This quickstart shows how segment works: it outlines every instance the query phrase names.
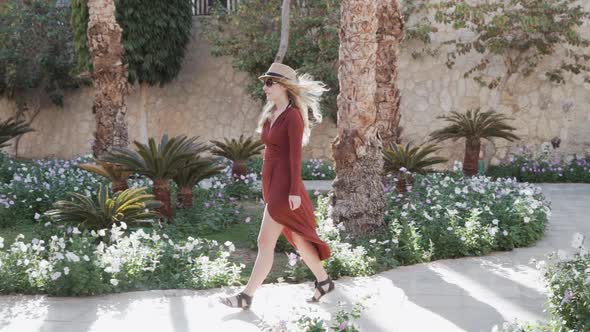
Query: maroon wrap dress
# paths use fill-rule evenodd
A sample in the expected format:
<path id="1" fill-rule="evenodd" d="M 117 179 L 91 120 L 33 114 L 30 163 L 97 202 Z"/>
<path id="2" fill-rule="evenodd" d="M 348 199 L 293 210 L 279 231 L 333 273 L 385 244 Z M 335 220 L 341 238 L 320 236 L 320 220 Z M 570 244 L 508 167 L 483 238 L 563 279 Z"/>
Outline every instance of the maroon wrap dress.
<path id="1" fill-rule="evenodd" d="M 330 247 L 318 237 L 316 230 L 316 222 L 312 203 L 304 187 L 301 176 L 302 141 L 304 126 L 303 118 L 298 108 L 290 106 L 278 116 L 271 128 L 270 121 L 266 121 L 262 130 L 261 139 L 265 146 L 262 171 L 262 180 L 263 198 L 267 206 L 267 210 L 272 219 L 284 226 L 283 233 L 287 240 L 297 249 L 292 236 L 293 232 L 313 244 L 318 253 L 320 260 L 324 260 L 330 257 Z M 288 199 L 289 195 L 297 195 L 301 197 L 301 204 L 299 208 L 291 211 Z"/>

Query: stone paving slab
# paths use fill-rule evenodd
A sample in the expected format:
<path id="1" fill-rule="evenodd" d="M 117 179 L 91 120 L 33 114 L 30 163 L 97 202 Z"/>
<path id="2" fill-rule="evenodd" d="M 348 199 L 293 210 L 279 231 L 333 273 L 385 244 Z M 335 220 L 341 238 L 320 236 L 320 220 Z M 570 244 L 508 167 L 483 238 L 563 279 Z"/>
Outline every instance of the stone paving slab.
<path id="1" fill-rule="evenodd" d="M 540 273 L 529 263 L 532 258 L 542 259 L 548 252 L 559 249 L 570 251 L 571 237 L 576 231 L 590 236 L 590 184 L 542 184 L 542 189 L 552 204 L 552 217 L 545 237 L 532 247 L 516 249 L 510 252 L 496 252 L 487 256 L 444 260 L 396 268 L 368 278 L 342 278 L 337 281 L 337 290 L 322 300 L 320 305 L 308 305 L 304 301 L 311 293 L 312 284 L 266 284 L 257 292 L 252 309 L 248 311 L 227 308 L 215 301 L 217 297 L 237 291 L 239 287 L 198 291 L 184 290 L 149 291 L 80 298 L 58 298 L 43 296 L 0 296 L 0 332 L 41 331 L 106 331 L 172 331 L 176 332 L 193 331 L 258 331 L 291 317 L 293 310 L 314 310 L 326 318 L 338 310 L 338 301 L 353 303 L 368 295 L 372 295 L 359 323 L 361 331 L 376 332 L 445 332 L 468 332 L 491 331 L 494 325 L 516 318 L 527 321 L 544 320 L 543 310 L 546 299 L 545 290 Z"/>

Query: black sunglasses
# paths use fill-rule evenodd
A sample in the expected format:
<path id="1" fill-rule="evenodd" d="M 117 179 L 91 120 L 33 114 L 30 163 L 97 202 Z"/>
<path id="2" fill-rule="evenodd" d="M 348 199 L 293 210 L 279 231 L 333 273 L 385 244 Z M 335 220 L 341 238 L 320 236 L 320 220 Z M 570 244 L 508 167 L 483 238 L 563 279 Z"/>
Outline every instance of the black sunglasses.
<path id="1" fill-rule="evenodd" d="M 266 79 L 264 82 L 264 84 L 268 87 L 272 87 L 273 84 L 278 83 L 276 82 L 271 79 Z"/>

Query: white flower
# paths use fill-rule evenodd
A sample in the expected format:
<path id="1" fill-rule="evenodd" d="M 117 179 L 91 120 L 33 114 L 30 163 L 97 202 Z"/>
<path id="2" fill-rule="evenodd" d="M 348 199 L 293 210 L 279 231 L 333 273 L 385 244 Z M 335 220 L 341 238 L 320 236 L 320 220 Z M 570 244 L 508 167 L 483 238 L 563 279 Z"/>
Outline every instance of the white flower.
<path id="1" fill-rule="evenodd" d="M 37 220 L 42 216 L 40 214 L 36 212 L 34 216 L 34 219 Z"/>
<path id="2" fill-rule="evenodd" d="M 74 227 L 72 231 L 73 234 L 81 234 L 81 231 L 76 227 Z"/>
<path id="3" fill-rule="evenodd" d="M 83 260 L 88 262 L 90 260 L 88 256 L 86 255 L 84 255 L 83 258 Z"/>
<path id="4" fill-rule="evenodd" d="M 449 226 L 448 228 L 447 226 L 447 230 L 452 231 L 453 229 L 453 228 Z"/>
<path id="5" fill-rule="evenodd" d="M 229 241 L 227 241 L 223 244 L 227 247 L 229 248 L 227 249 L 231 252 L 235 251 L 235 247 L 233 243 Z"/>
<path id="6" fill-rule="evenodd" d="M 577 249 L 581 247 L 582 247 L 584 241 L 584 237 L 583 235 L 579 233 L 575 233 L 573 236 L 571 244 L 572 247 Z"/>
<path id="7" fill-rule="evenodd" d="M 51 274 L 51 278 L 52 280 L 56 280 L 61 276 L 61 272 L 53 272 L 55 273 Z"/>
<path id="8" fill-rule="evenodd" d="M 117 279 L 110 279 L 110 283 L 114 286 L 117 286 L 119 282 Z"/>
<path id="9" fill-rule="evenodd" d="M 371 244 L 375 244 L 377 240 L 376 239 L 372 239 L 369 241 Z"/>
<path id="10" fill-rule="evenodd" d="M 504 230 L 503 233 L 504 236 L 507 236 L 508 235 L 508 231 Z"/>
<path id="11" fill-rule="evenodd" d="M 498 219 L 493 219 L 492 222 L 494 225 L 498 225 L 499 221 Z"/>
<path id="12" fill-rule="evenodd" d="M 463 235 L 461 238 L 462 241 L 466 241 L 466 239 Z"/>
<path id="13" fill-rule="evenodd" d="M 525 216 L 524 219 L 524 223 L 529 223 L 530 222 L 530 218 L 527 216 Z"/>
<path id="14" fill-rule="evenodd" d="M 98 231 L 98 235 L 101 236 L 105 236 L 106 234 L 105 230 L 103 229 L 102 229 Z"/>
<path id="15" fill-rule="evenodd" d="M 64 267 L 64 274 L 67 275 L 68 275 L 70 270 L 69 267 Z"/>
<path id="16" fill-rule="evenodd" d="M 245 223 L 250 223 L 251 221 L 251 217 L 247 217 L 245 220 Z"/>
<path id="17" fill-rule="evenodd" d="M 488 231 L 491 236 L 495 236 L 496 232 L 497 234 L 498 229 L 497 227 L 493 227 L 488 230 Z"/>
<path id="18" fill-rule="evenodd" d="M 65 256 L 69 261 L 78 262 L 80 260 L 78 256 L 72 252 L 67 251 Z"/>

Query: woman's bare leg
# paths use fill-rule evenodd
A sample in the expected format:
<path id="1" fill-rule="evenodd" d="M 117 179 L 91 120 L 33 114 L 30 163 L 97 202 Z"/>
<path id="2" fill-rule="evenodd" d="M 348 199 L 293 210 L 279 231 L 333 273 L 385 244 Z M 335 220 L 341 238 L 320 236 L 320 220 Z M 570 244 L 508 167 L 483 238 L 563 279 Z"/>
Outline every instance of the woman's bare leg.
<path id="1" fill-rule="evenodd" d="M 295 243 L 299 252 L 305 263 L 312 272 L 318 281 L 323 281 L 327 279 L 328 275 L 323 266 L 321 262 L 317 251 L 311 242 L 307 241 L 297 234 L 293 233 L 292 236 Z M 320 292 L 317 290 L 315 290 L 315 294 L 316 298 L 320 296 Z M 328 290 L 329 285 L 323 286 L 324 290 Z"/>
<path id="2" fill-rule="evenodd" d="M 263 282 L 272 268 L 276 243 L 284 227 L 280 224 L 273 220 L 268 212 L 268 207 L 265 207 L 262 223 L 257 242 L 258 244 L 258 254 L 249 280 L 243 292 L 246 294 L 251 296 Z"/>

